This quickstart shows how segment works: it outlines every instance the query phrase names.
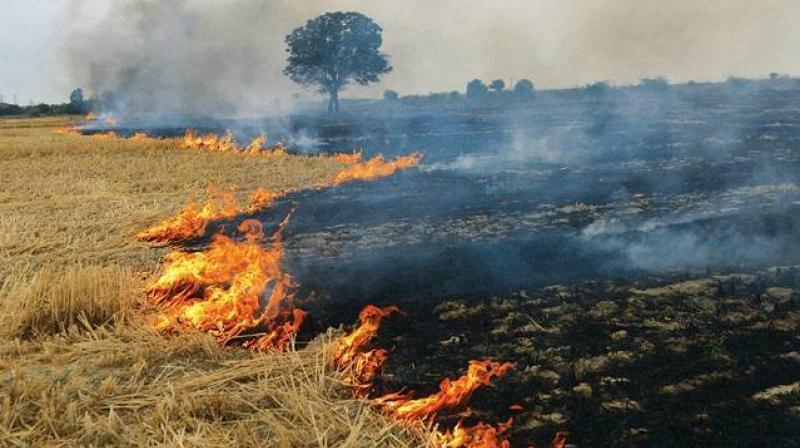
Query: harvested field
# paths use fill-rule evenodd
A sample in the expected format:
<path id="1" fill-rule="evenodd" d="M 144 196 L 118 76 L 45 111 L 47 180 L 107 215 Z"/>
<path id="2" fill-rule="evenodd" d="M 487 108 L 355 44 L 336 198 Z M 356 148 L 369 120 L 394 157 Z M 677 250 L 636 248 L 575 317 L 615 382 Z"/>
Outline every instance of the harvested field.
<path id="1" fill-rule="evenodd" d="M 207 334 L 193 333 L 166 338 L 150 330 L 149 317 L 155 310 L 144 299 L 144 281 L 155 272 L 165 251 L 134 241 L 133 234 L 182 208 L 188 198 L 204 199 L 208 180 L 221 187 L 234 186 L 236 194 L 243 195 L 253 188 L 300 188 L 333 178 L 342 165 L 325 157 L 293 156 L 267 160 L 245 159 L 227 154 L 180 152 L 167 141 L 140 142 L 55 134 L 54 129 L 67 123 L 65 119 L 0 120 L 0 174 L 4 180 L 0 196 L 0 293 L 2 337 L 0 344 L 0 394 L 3 398 L 0 427 L 0 446 L 246 446 L 319 447 L 424 446 L 427 435 L 406 429 L 351 396 L 338 377 L 326 369 L 331 334 L 283 353 L 258 354 L 239 348 L 223 348 Z"/>

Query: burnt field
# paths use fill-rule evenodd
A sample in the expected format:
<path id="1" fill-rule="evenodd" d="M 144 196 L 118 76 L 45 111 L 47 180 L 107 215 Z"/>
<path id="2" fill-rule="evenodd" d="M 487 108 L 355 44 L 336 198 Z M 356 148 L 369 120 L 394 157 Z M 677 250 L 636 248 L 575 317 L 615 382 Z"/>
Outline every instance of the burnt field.
<path id="1" fill-rule="evenodd" d="M 472 407 L 478 416 L 495 421 L 514 416 L 516 441 L 546 445 L 555 430 L 568 427 L 577 446 L 743 446 L 796 444 L 800 410 L 798 268 L 799 261 L 800 158 L 798 96 L 765 92 L 696 99 L 640 95 L 608 101 L 549 101 L 527 110 L 446 117 L 440 126 L 437 115 L 410 118 L 390 117 L 349 132 L 351 139 L 371 151 L 422 149 L 427 156 L 422 169 L 372 184 L 351 185 L 312 194 L 298 201 L 289 244 L 290 267 L 308 293 L 322 298 L 314 307 L 321 328 L 353 315 L 363 303 L 398 304 L 407 314 L 390 320 L 384 345 L 394 347 L 386 371 L 387 390 L 405 386 L 422 391 L 432 390 L 441 376 L 454 376 L 468 358 L 515 361 L 517 368 L 494 389 L 480 392 Z M 333 147 L 347 146 L 346 140 L 333 138 Z M 519 403 L 524 411 L 508 410 Z"/>
<path id="2" fill-rule="evenodd" d="M 622 91 L 599 97 L 544 93 L 529 105 L 511 108 L 490 104 L 477 107 L 353 104 L 354 111 L 334 118 L 306 115 L 266 121 L 206 122 L 199 130 L 218 131 L 230 126 L 244 136 L 265 128 L 298 152 L 364 149 L 365 155 L 425 153 L 421 167 L 384 179 L 294 194 L 257 218 L 273 227 L 293 208 L 294 214 L 285 234 L 288 271 L 297 279 L 310 320 L 301 335 L 308 340 L 331 325 L 349 324 L 364 304 L 398 305 L 404 314 L 390 318 L 381 332 L 382 346 L 392 348 L 382 384 L 387 392 L 405 387 L 424 393 L 433 390 L 443 376 L 455 377 L 469 358 L 515 362 L 515 369 L 494 388 L 477 392 L 471 414 L 492 422 L 514 417 L 513 442 L 546 445 L 557 429 L 568 429 L 576 446 L 792 446 L 800 442 L 796 429 L 800 419 L 800 266 L 800 92 L 714 90 L 701 93 L 679 88 L 665 92 Z M 177 125 L 156 132 L 179 134 L 184 129 Z"/>

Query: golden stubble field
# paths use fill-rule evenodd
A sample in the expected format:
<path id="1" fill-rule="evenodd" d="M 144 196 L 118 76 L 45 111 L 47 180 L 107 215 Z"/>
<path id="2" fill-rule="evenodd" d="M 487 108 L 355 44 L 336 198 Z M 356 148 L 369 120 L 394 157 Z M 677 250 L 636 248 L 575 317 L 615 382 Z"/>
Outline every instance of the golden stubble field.
<path id="1" fill-rule="evenodd" d="M 154 333 L 146 323 L 150 307 L 143 298 L 144 283 L 158 271 L 165 249 L 154 249 L 132 238 L 135 233 L 179 211 L 189 199 L 204 201 L 209 182 L 223 188 L 234 187 L 240 197 L 255 188 L 292 189 L 330 181 L 342 166 L 330 158 L 293 156 L 259 159 L 224 154 L 177 150 L 171 142 L 97 138 L 56 134 L 53 129 L 70 123 L 68 118 L 0 120 L 0 410 L 0 446 L 273 446 L 290 447 L 421 446 L 427 437 L 371 410 L 364 402 L 350 399 L 336 375 L 326 372 L 329 335 L 318 338 L 307 347 L 264 356 L 240 349 L 220 347 L 209 335 L 189 334 L 165 338 Z"/>

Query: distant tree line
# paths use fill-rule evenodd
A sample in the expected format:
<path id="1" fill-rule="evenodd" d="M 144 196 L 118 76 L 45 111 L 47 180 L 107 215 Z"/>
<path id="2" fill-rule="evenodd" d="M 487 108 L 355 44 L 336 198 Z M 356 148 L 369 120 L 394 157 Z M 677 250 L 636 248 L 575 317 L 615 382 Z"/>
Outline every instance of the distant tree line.
<path id="1" fill-rule="evenodd" d="M 496 79 L 492 81 L 486 86 L 481 79 L 474 79 L 467 84 L 465 93 L 467 98 L 476 99 L 484 99 L 492 95 L 500 96 L 509 94 L 513 97 L 519 99 L 528 99 L 534 96 L 534 85 L 532 81 L 528 79 L 522 79 L 517 81 L 511 91 L 506 91 L 506 83 L 501 79 Z"/>
<path id="2" fill-rule="evenodd" d="M 693 81 L 675 84 L 671 83 L 664 77 L 642 78 L 636 85 L 615 86 L 606 81 L 599 81 L 578 87 L 553 90 L 549 92 L 559 92 L 573 96 L 596 100 L 602 99 L 618 91 L 634 91 L 652 95 L 662 95 L 678 89 L 684 92 L 695 92 L 700 93 L 716 91 L 725 91 L 772 90 L 777 91 L 800 90 L 800 79 L 771 72 L 768 78 L 754 79 L 731 77 L 723 82 L 699 82 Z M 454 105 L 458 102 L 486 103 L 495 105 L 521 103 L 535 98 L 534 83 L 528 79 L 522 79 L 515 82 L 512 89 L 506 89 L 506 83 L 501 79 L 495 79 L 487 84 L 479 79 L 474 79 L 467 83 L 464 93 L 455 91 L 418 95 L 409 95 L 401 96 L 396 90 L 385 90 L 383 99 L 387 102 L 411 104 L 425 104 L 448 103 Z"/>
<path id="3" fill-rule="evenodd" d="M 28 116 L 32 117 L 60 115 L 85 115 L 92 111 L 96 111 L 109 110 L 113 109 L 115 104 L 113 94 L 107 92 L 96 98 L 85 98 L 82 88 L 76 88 L 70 93 L 68 102 L 56 104 L 48 104 L 44 103 L 22 106 L 16 104 L 0 103 L 0 116 Z"/>

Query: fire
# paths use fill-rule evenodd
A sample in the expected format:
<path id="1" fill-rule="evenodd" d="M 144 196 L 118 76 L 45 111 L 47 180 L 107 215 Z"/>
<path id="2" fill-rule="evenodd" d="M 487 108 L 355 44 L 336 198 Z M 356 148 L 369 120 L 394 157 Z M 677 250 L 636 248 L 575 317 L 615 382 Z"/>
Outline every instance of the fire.
<path id="1" fill-rule="evenodd" d="M 96 118 L 96 114 L 92 111 L 90 111 L 85 117 L 85 121 L 90 122 L 95 120 Z"/>
<path id="2" fill-rule="evenodd" d="M 79 129 L 78 127 L 71 127 L 66 126 L 62 127 L 56 128 L 54 132 L 61 135 L 78 135 L 80 134 Z"/>
<path id="3" fill-rule="evenodd" d="M 262 132 L 261 134 L 252 140 L 246 149 L 246 152 L 251 155 L 256 155 L 260 154 L 267 140 L 266 135 Z"/>
<path id="4" fill-rule="evenodd" d="M 167 333 L 194 329 L 207 332 L 224 344 L 246 332 L 264 330 L 249 336 L 248 347 L 260 350 L 281 350 L 289 343 L 302 324 L 305 313 L 293 307 L 294 280 L 282 269 L 283 249 L 281 234 L 288 221 L 288 216 L 273 236 L 271 244 L 265 248 L 261 243 L 263 232 L 261 224 L 254 220 L 245 220 L 238 229 L 246 234 L 245 242 L 237 242 L 221 233 L 216 235 L 206 251 L 192 253 L 175 251 L 167 255 L 162 275 L 147 289 L 149 297 L 161 306 L 162 311 L 153 325 L 157 331 Z"/>
<path id="5" fill-rule="evenodd" d="M 332 157 L 340 163 L 347 165 L 352 165 L 361 162 L 363 157 L 363 153 L 359 151 L 358 152 L 348 153 L 342 153 L 336 154 Z"/>
<path id="6" fill-rule="evenodd" d="M 280 157 L 287 156 L 288 152 L 286 148 L 283 143 L 279 142 L 277 144 L 267 151 L 262 152 L 261 155 L 265 157 Z"/>
<path id="7" fill-rule="evenodd" d="M 232 190 L 221 192 L 212 185 L 208 186 L 208 199 L 205 205 L 200 207 L 193 201 L 188 202 L 179 214 L 170 218 L 155 226 L 137 234 L 136 238 L 142 241 L 160 244 L 178 241 L 205 235 L 205 230 L 208 223 L 214 220 L 231 218 L 241 214 L 257 212 L 272 207 L 277 200 L 287 195 L 291 191 L 273 191 L 262 188 L 258 188 L 251 193 L 246 206 L 240 206 L 236 200 Z"/>
<path id="8" fill-rule="evenodd" d="M 118 138 L 118 134 L 116 132 L 110 131 L 108 132 L 91 134 L 91 137 L 96 139 L 103 140 L 109 140 Z"/>
<path id="9" fill-rule="evenodd" d="M 482 361 L 472 360 L 469 364 L 467 374 L 454 381 L 446 378 L 441 382 L 439 392 L 424 398 L 412 399 L 410 394 L 400 393 L 391 393 L 372 400 L 377 405 L 383 408 L 396 417 L 403 420 L 416 420 L 427 421 L 431 420 L 442 410 L 461 407 L 466 403 L 474 391 L 481 387 L 490 385 L 492 380 L 504 376 L 514 365 L 510 363 L 497 363 L 488 360 Z"/>
<path id="10" fill-rule="evenodd" d="M 240 209 L 237 205 L 232 191 L 221 192 L 213 186 L 208 186 L 208 201 L 203 207 L 199 207 L 195 202 L 190 201 L 179 214 L 166 220 L 160 224 L 136 235 L 137 239 L 144 241 L 161 243 L 195 237 L 204 235 L 206 226 L 211 220 L 234 217 L 239 213 Z"/>
<path id="11" fill-rule="evenodd" d="M 462 422 L 458 422 L 452 431 L 441 432 L 437 431 L 434 432 L 431 440 L 431 445 L 436 448 L 510 448 L 510 443 L 505 437 L 505 433 L 510 427 L 512 423 L 511 418 L 507 422 L 499 424 L 497 427 L 486 423 L 479 423 L 473 426 L 464 426 Z"/>
<path id="12" fill-rule="evenodd" d="M 229 131 L 222 137 L 220 137 L 215 134 L 209 134 L 198 136 L 195 135 L 194 131 L 190 129 L 186 131 L 182 143 L 184 148 L 188 149 L 213 151 L 220 152 L 231 152 L 237 149 L 232 133 Z"/>
<path id="13" fill-rule="evenodd" d="M 106 124 L 111 126 L 115 126 L 118 124 L 118 120 L 112 115 L 110 114 L 106 116 L 105 121 Z"/>
<path id="14" fill-rule="evenodd" d="M 569 431 L 558 431 L 553 439 L 551 447 L 554 448 L 565 448 L 567 445 L 569 435 Z"/>
<path id="15" fill-rule="evenodd" d="M 156 138 L 152 137 L 148 134 L 145 132 L 140 131 L 135 133 L 130 137 L 129 136 L 129 140 L 141 142 L 145 142 L 157 140 Z"/>
<path id="16" fill-rule="evenodd" d="M 256 156 L 267 157 L 282 156 L 287 154 L 285 147 L 279 143 L 271 148 L 265 148 L 267 141 L 266 135 L 263 133 L 253 139 L 246 147 L 242 147 L 237 144 L 231 131 L 229 130 L 221 137 L 213 133 L 202 135 L 197 135 L 193 130 L 189 129 L 185 133 L 180 145 L 185 149 L 202 150 Z"/>
<path id="17" fill-rule="evenodd" d="M 331 365 L 335 370 L 345 370 L 344 383 L 354 388 L 354 393 L 358 396 L 362 396 L 369 392 L 383 365 L 388 356 L 388 351 L 381 349 L 364 350 L 364 347 L 374 338 L 384 318 L 397 311 L 398 307 L 392 306 L 381 308 L 369 305 L 362 309 L 359 315 L 360 325 L 349 334 L 335 341 L 333 348 L 333 354 Z"/>
<path id="18" fill-rule="evenodd" d="M 272 207 L 277 200 L 287 195 L 287 191 L 273 191 L 262 188 L 258 188 L 251 193 L 249 197 L 249 204 L 246 211 L 249 212 L 253 212 L 266 209 Z"/>
<path id="19" fill-rule="evenodd" d="M 419 153 L 412 154 L 398 157 L 393 160 L 386 160 L 383 156 L 379 155 L 368 160 L 350 165 L 338 173 L 338 174 L 332 183 L 336 185 L 355 180 L 371 180 L 392 175 L 399 169 L 406 169 L 416 167 L 420 162 L 423 156 Z"/>
<path id="20" fill-rule="evenodd" d="M 189 202 L 179 214 L 164 221 L 161 224 L 136 234 L 138 240 L 161 244 L 204 235 L 206 226 L 212 220 L 231 218 L 243 213 L 251 213 L 272 207 L 277 199 L 284 197 L 297 190 L 270 191 L 265 189 L 258 189 L 251 193 L 248 206 L 238 206 L 231 192 L 221 196 L 214 187 L 209 187 L 209 200 L 201 209 L 195 202 Z M 421 159 L 421 154 L 412 154 L 387 161 L 381 156 L 350 165 L 340 172 L 330 185 L 335 185 L 354 180 L 373 180 L 380 177 L 392 175 L 399 169 L 404 169 L 416 166 Z M 208 138 L 215 142 L 215 135 L 197 137 L 190 131 L 186 133 L 192 142 L 203 141 Z M 330 186 L 323 184 L 319 184 L 310 188 L 318 189 Z M 271 152 L 283 151 L 279 145 Z M 207 143 L 199 143 L 199 148 Z"/>

